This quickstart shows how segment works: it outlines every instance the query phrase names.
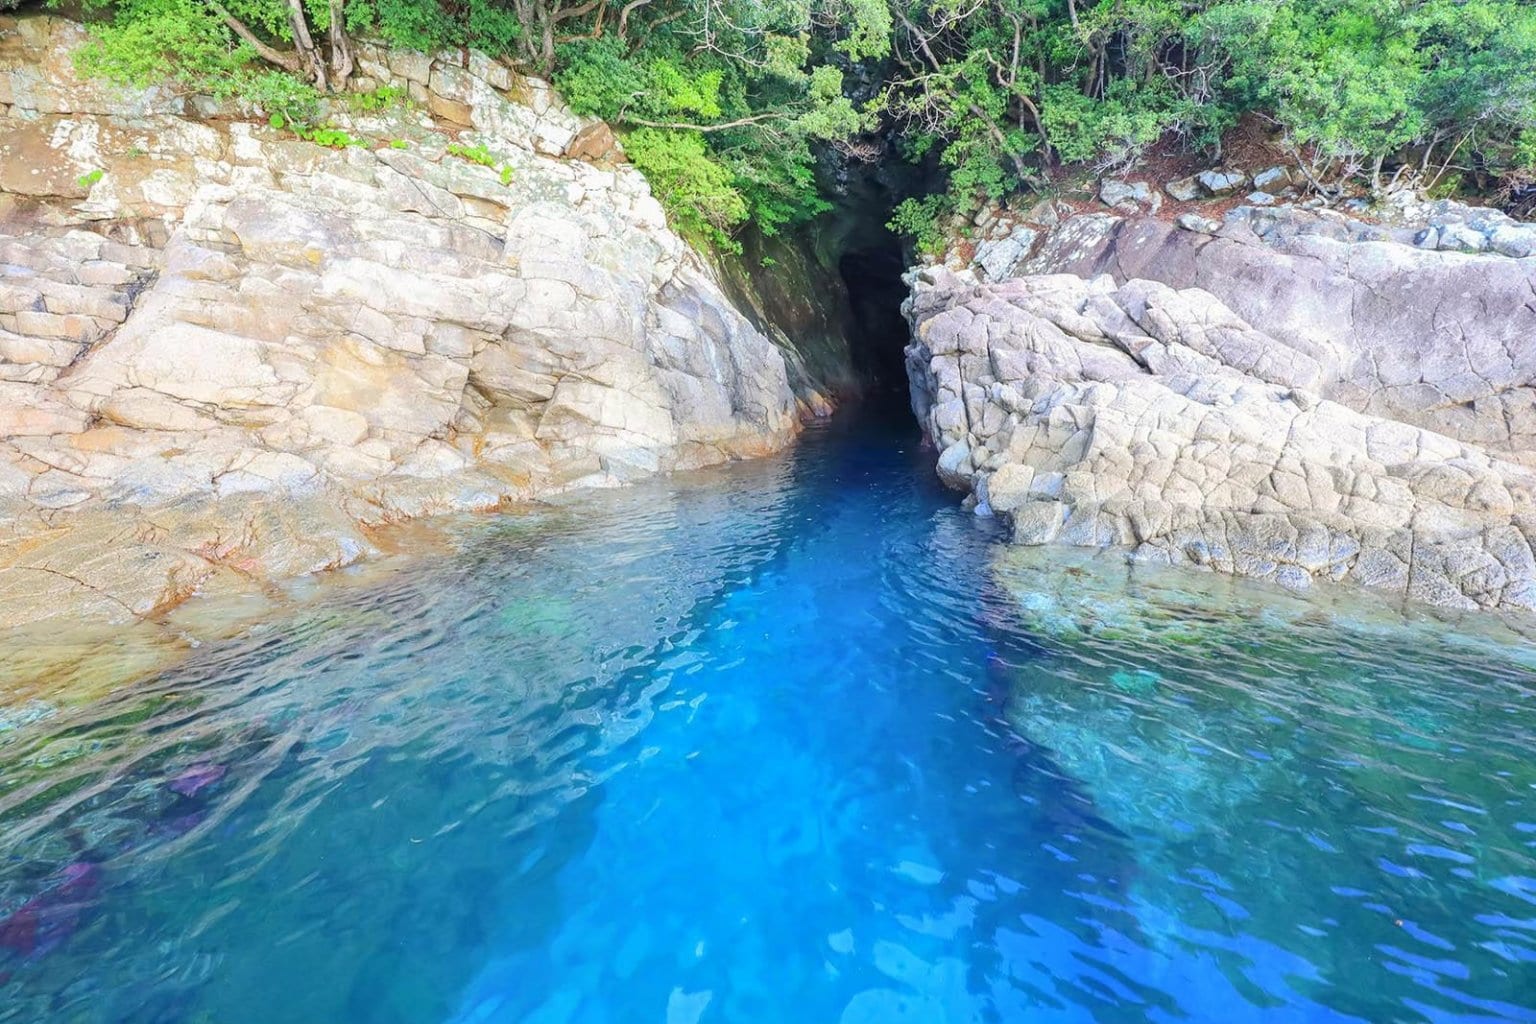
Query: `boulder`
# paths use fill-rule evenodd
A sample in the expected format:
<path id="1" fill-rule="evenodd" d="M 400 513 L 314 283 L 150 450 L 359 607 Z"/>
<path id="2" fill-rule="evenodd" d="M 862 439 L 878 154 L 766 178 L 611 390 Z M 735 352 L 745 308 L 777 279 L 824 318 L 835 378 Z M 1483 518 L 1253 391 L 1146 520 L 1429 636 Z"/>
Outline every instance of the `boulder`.
<path id="1" fill-rule="evenodd" d="M 1165 184 L 1164 189 L 1174 199 L 1181 202 L 1188 202 L 1200 198 L 1202 193 L 1200 184 L 1195 175 L 1173 180 Z"/>
<path id="2" fill-rule="evenodd" d="M 622 163 L 627 159 L 620 143 L 613 131 L 605 122 L 594 122 L 579 130 L 566 148 L 563 155 L 569 158 L 600 164 Z"/>
<path id="3" fill-rule="evenodd" d="M 1498 227 L 1488 234 L 1489 246 L 1495 251 L 1502 255 L 1519 258 L 1526 258 L 1536 256 L 1536 225 L 1507 225 Z"/>
<path id="4" fill-rule="evenodd" d="M 1278 165 L 1261 170 L 1253 176 L 1252 185 L 1255 191 L 1273 196 L 1281 194 L 1296 183 L 1295 177 L 1289 167 Z"/>
<path id="5" fill-rule="evenodd" d="M 1006 280 L 1027 257 L 1040 232 L 1026 226 L 1019 225 L 1014 227 L 1002 238 L 983 242 L 976 246 L 972 263 L 989 281 Z"/>
<path id="6" fill-rule="evenodd" d="M 1070 216 L 1072 211 L 1068 205 L 1052 199 L 1046 199 L 1038 202 L 1025 211 L 1023 218 L 1026 222 L 1048 228 L 1056 226 L 1065 216 Z"/>
<path id="7" fill-rule="evenodd" d="M 1030 500 L 1029 490 L 1034 478 L 1034 470 L 1029 466 L 1016 462 L 1006 462 L 984 480 L 986 491 L 986 501 L 995 513 L 1012 513 Z"/>
<path id="8" fill-rule="evenodd" d="M 1216 168 L 1201 172 L 1194 177 L 1205 193 L 1212 196 L 1222 196 L 1236 192 L 1245 186 L 1249 180 L 1247 173 L 1237 168 Z"/>
<path id="9" fill-rule="evenodd" d="M 1133 209 L 1145 206 L 1155 211 L 1162 201 L 1146 181 L 1129 182 L 1117 179 L 1107 178 L 1101 182 L 1098 195 L 1103 204 L 1113 207 L 1129 207 Z"/>
<path id="10" fill-rule="evenodd" d="M 1490 248 L 1490 241 L 1487 235 L 1466 224 L 1449 224 L 1439 230 L 1435 248 L 1443 250 L 1470 252 L 1481 252 Z"/>

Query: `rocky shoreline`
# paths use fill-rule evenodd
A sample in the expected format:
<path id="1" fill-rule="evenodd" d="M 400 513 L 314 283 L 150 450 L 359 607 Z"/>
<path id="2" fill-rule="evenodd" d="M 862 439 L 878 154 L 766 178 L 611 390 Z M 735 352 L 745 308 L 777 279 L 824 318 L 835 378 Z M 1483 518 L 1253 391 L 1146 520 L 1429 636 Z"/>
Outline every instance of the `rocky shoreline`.
<path id="1" fill-rule="evenodd" d="M 916 270 L 907 310 L 915 338 L 907 352 L 914 405 L 946 482 L 970 493 L 979 510 L 1008 516 L 1016 543 L 1125 547 L 1136 559 L 1183 563 L 1302 588 L 1315 580 L 1348 581 L 1444 607 L 1536 610 L 1536 346 L 1536 258 L 1514 254 L 1515 242 L 1536 228 L 1455 204 L 1420 207 L 1388 227 L 1302 206 L 1238 206 L 1218 222 L 1165 221 L 1127 199 L 1111 212 L 1076 212 L 1039 227 L 1002 224 L 971 267 Z M 1443 238 L 1480 231 L 1485 244 L 1441 245 Z M 1010 240 L 1016 244 L 1010 259 L 996 254 Z"/>
<path id="2" fill-rule="evenodd" d="M 0 17 L 0 576 L 11 626 L 72 616 L 108 621 L 158 616 L 193 595 L 244 594 L 379 554 L 381 528 L 433 513 L 507 508 L 561 493 L 774 452 L 794 439 L 803 415 L 831 408 L 803 352 L 667 227 L 665 215 L 607 127 L 574 116 L 547 85 L 469 51 L 426 56 L 358 44 L 359 97 L 330 100 L 325 134 L 301 138 L 240 104 L 158 88 L 127 92 L 76 76 L 72 57 L 85 31 L 64 18 Z M 1295 586 L 1346 580 L 1444 607 L 1536 609 L 1536 226 L 1461 204 L 1406 201 L 1366 218 L 1303 199 L 1291 170 L 1218 167 L 1164 184 L 1106 178 L 1087 211 L 1050 199 L 1019 215 L 985 210 L 962 256 L 910 275 L 908 367 L 914 406 L 946 481 L 1012 523 L 1017 542 L 1124 547 L 1139 559 L 1192 564 Z"/>
<path id="3" fill-rule="evenodd" d="M 695 252 L 668 228 L 662 210 L 604 125 L 575 118 L 546 85 L 471 52 L 429 56 L 358 46 L 361 88 L 403 82 L 401 102 L 331 104 L 326 136 L 302 140 L 240 107 L 162 88 L 129 92 L 76 78 L 72 58 L 85 30 L 63 18 L 0 17 L 0 486 L 0 581 L 9 625 L 67 614 L 119 620 L 157 614 L 187 598 L 346 565 L 375 551 L 374 528 L 425 514 L 498 508 L 581 487 L 599 487 L 777 450 L 796 436 L 803 400 L 791 391 L 785 353 L 738 312 Z"/>

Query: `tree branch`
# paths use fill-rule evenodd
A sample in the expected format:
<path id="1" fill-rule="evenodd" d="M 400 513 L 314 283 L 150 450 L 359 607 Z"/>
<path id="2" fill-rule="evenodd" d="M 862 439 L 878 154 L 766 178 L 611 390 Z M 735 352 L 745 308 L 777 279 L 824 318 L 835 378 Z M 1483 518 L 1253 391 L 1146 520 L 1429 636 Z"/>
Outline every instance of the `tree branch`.
<path id="1" fill-rule="evenodd" d="M 351 76 L 354 66 L 349 40 L 345 29 L 344 0 L 329 0 L 329 38 L 331 46 L 332 72 L 339 86 L 344 88 L 346 80 Z"/>
<path id="2" fill-rule="evenodd" d="M 277 50 L 260 40 L 246 25 L 236 18 L 217 0 L 208 0 L 210 8 L 240 39 L 252 47 L 262 59 L 292 73 L 301 72 L 301 65 L 297 56 Z"/>
<path id="3" fill-rule="evenodd" d="M 626 39 L 628 24 L 631 15 L 637 10 L 650 4 L 653 0 L 631 0 L 621 9 L 617 32 L 620 39 Z"/>
<path id="4" fill-rule="evenodd" d="M 557 10 L 550 13 L 549 20 L 552 24 L 578 17 L 583 16 L 598 8 L 602 0 L 591 0 L 579 7 L 562 10 Z"/>
<path id="5" fill-rule="evenodd" d="M 692 130 L 706 133 L 725 130 L 782 118 L 788 116 L 780 112 L 771 112 L 737 119 L 733 121 L 707 125 L 671 122 L 658 122 L 620 115 L 618 119 L 624 123 L 646 127 L 677 130 Z"/>
<path id="6" fill-rule="evenodd" d="M 992 138 L 997 145 L 1000 156 L 1007 159 L 1013 166 L 1020 181 L 1033 182 L 1035 177 L 1019 155 L 1009 150 L 1006 137 L 988 114 L 977 103 L 969 103 L 968 108 L 970 113 L 985 123 Z M 932 50 L 929 41 L 907 17 L 902 11 L 893 7 L 893 12 L 914 38 L 936 73 L 942 73 L 942 65 Z"/>

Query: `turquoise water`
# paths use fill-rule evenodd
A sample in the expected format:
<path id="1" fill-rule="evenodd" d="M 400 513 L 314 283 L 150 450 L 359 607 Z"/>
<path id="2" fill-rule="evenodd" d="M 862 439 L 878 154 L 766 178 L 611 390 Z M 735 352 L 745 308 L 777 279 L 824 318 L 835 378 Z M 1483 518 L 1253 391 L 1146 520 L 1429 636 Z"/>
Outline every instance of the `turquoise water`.
<path id="1" fill-rule="evenodd" d="M 876 1023 L 1029 1021 L 1536 1021 L 1536 682 L 1525 651 L 1467 639 L 1454 627 L 1293 609 L 1257 590 L 1185 595 L 1181 580 L 1057 554 L 999 566 L 999 528 L 965 513 L 931 481 L 931 459 L 904 430 L 867 424 L 820 430 L 782 458 L 591 496 L 532 515 L 457 523 L 452 549 L 200 649 L 182 664 L 104 701 L 11 715 L 0 730 L 0 1021 L 163 1022 Z"/>

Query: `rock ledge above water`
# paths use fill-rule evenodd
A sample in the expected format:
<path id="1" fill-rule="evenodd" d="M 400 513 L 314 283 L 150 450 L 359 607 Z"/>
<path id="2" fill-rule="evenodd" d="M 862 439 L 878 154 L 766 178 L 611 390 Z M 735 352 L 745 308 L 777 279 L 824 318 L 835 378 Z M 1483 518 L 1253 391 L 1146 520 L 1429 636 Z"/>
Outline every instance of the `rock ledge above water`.
<path id="1" fill-rule="evenodd" d="M 935 446 L 941 478 L 972 493 L 980 508 L 1008 515 L 1017 542 L 1127 547 L 1137 558 L 1189 563 L 1300 587 L 1318 579 L 1354 582 L 1449 607 L 1536 609 L 1536 293 L 1536 260 L 1425 250 L 1393 235 L 1410 227 L 1372 228 L 1344 217 L 1285 208 L 1238 208 L 1210 235 L 1146 217 L 1077 216 L 1055 228 L 1012 280 L 987 283 L 939 268 L 914 273 L 909 313 L 915 338 L 908 351 L 915 410 Z"/>
<path id="2" fill-rule="evenodd" d="M 782 352 L 732 307 L 703 263 L 668 227 L 661 208 L 609 135 L 571 114 L 547 86 L 475 54 L 409 55 L 360 46 L 362 75 L 408 86 L 411 106 L 363 115 L 335 103 L 331 121 L 365 144 L 329 149 L 242 117 L 240 108 L 159 89 L 130 93 L 75 78 L 71 53 L 85 38 L 80 26 L 54 17 L 0 18 L 0 553 L 8 622 L 88 610 L 115 617 L 150 614 L 191 594 L 343 565 L 369 552 L 371 527 L 433 512 L 485 508 L 773 451 L 792 439 L 799 425 Z"/>

